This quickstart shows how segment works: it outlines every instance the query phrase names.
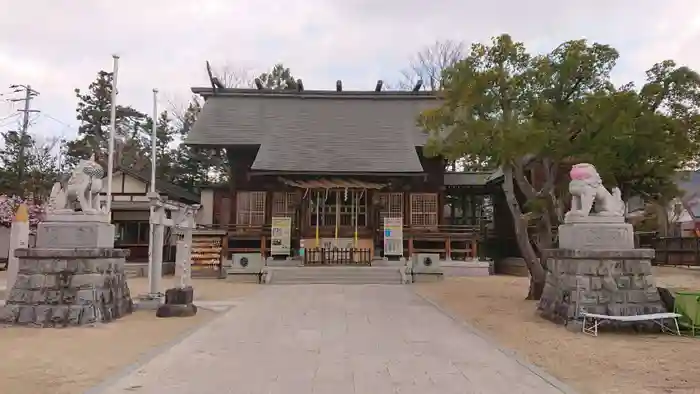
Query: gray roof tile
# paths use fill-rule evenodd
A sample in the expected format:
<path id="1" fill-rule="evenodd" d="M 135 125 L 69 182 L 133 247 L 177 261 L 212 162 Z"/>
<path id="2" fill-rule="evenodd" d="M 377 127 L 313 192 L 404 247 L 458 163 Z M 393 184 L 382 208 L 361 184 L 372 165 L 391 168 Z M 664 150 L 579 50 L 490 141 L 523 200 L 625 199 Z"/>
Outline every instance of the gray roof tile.
<path id="1" fill-rule="evenodd" d="M 423 172 L 415 147 L 425 144 L 427 136 L 416 124 L 416 118 L 420 111 L 437 105 L 435 97 L 421 94 L 386 92 L 379 93 L 369 92 L 277 92 L 250 90 L 228 90 L 218 96 L 209 97 L 185 143 L 193 145 L 262 145 L 251 169 L 262 171 L 313 172 L 345 172 L 404 173 Z M 192 89 L 197 93 L 203 93 L 201 89 Z"/>

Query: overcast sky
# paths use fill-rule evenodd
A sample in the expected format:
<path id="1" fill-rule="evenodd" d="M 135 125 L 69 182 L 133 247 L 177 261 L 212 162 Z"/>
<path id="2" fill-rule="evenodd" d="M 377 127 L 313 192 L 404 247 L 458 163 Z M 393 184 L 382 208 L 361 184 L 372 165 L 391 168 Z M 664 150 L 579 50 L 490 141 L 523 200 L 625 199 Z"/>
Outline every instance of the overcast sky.
<path id="1" fill-rule="evenodd" d="M 547 0 L 520 1 L 510 0 L 265 0 L 139 0 L 0 0 L 0 94 L 7 93 L 9 84 L 30 84 L 42 94 L 32 103 L 41 113 L 33 116 L 33 131 L 40 134 L 74 136 L 76 125 L 74 88 L 86 88 L 100 69 L 112 70 L 112 53 L 121 55 L 118 84 L 120 104 L 130 104 L 143 111 L 151 113 L 151 89 L 161 90 L 161 109 L 171 102 L 185 102 L 189 95 L 188 87 L 206 85 L 205 59 L 216 65 L 261 72 L 276 62 L 283 62 L 297 78 L 302 78 L 307 89 L 332 89 L 336 79 L 343 79 L 345 89 L 372 89 L 376 80 L 394 81 L 412 53 L 437 40 L 488 41 L 490 37 L 506 32 L 523 41 L 534 51 L 548 51 L 564 40 L 583 38 L 613 45 L 621 52 L 622 57 L 614 75 L 618 82 L 641 81 L 645 70 L 655 62 L 670 58 L 700 70 L 700 2 L 696 0 L 669 0 L 662 2 L 647 0 L 593 0 L 574 2 Z M 2 100 L 11 96 L 0 96 L 0 131 L 16 124 L 13 118 L 5 119 L 18 108 Z"/>

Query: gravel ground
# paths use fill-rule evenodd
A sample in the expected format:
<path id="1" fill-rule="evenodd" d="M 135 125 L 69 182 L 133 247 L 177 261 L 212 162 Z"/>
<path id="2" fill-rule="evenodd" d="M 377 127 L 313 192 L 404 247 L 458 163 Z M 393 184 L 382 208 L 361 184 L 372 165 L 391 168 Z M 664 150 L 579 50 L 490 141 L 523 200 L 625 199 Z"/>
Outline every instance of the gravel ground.
<path id="1" fill-rule="evenodd" d="M 138 311 L 115 322 L 94 327 L 63 329 L 39 329 L 12 327 L 0 328 L 0 394 L 77 394 L 96 385 L 159 348 L 178 339 L 211 320 L 219 314 L 201 307 L 195 317 L 187 318 L 160 319 L 155 317 L 155 311 Z M 259 289 L 258 285 L 230 283 L 215 280 L 197 279 L 194 283 L 196 299 L 200 301 L 223 301 L 240 299 Z M 148 284 L 146 278 L 133 278 L 128 281 L 133 296 L 146 292 Z M 163 286 L 172 286 L 172 279 L 164 278 Z M 0 284 L 4 285 L 5 272 L 0 274 Z"/>
<path id="2" fill-rule="evenodd" d="M 541 318 L 535 314 L 536 302 L 523 300 L 527 292 L 528 279 L 505 276 L 494 276 L 481 278 L 453 278 L 440 283 L 419 284 L 415 287 L 418 292 L 492 337 L 504 347 L 514 350 L 520 355 L 583 393 L 601 394 L 688 394 L 700 392 L 700 376 L 697 372 L 697 361 L 700 357 L 700 339 L 682 338 L 666 335 L 622 333 L 606 332 L 595 338 L 568 331 L 564 328 Z M 681 268 L 655 268 L 659 285 L 675 288 L 700 290 L 700 270 Z"/>

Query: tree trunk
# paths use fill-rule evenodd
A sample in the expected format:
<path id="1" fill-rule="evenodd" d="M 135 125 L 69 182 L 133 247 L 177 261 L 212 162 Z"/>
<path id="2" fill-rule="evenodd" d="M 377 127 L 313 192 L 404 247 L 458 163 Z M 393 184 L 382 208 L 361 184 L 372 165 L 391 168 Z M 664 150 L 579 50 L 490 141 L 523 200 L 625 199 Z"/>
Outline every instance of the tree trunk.
<path id="1" fill-rule="evenodd" d="M 521 253 L 525 261 L 530 274 L 530 287 L 527 299 L 537 300 L 541 297 L 545 282 L 546 273 L 533 247 L 530 242 L 528 234 L 527 223 L 523 220 L 521 209 L 516 197 L 514 187 L 513 168 L 508 164 L 503 166 L 504 178 L 502 187 L 513 219 L 516 240 Z"/>
<path id="2" fill-rule="evenodd" d="M 657 227 L 659 236 L 664 237 L 668 236 L 669 232 L 669 221 L 667 207 L 662 204 L 654 203 L 653 206 L 656 212 L 657 222 Z"/>

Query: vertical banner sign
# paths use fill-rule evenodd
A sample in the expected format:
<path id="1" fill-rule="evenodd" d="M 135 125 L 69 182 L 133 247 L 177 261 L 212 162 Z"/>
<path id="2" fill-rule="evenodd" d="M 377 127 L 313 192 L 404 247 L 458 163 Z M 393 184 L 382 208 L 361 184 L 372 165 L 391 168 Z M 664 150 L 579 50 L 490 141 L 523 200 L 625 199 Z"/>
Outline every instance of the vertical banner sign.
<path id="1" fill-rule="evenodd" d="M 287 217 L 272 217 L 272 224 L 271 228 L 272 232 L 271 237 L 271 255 L 289 255 L 291 250 L 290 244 L 291 238 L 291 218 Z"/>
<path id="2" fill-rule="evenodd" d="M 394 218 L 385 217 L 384 220 L 384 256 L 403 256 L 403 221 L 402 217 Z"/>

